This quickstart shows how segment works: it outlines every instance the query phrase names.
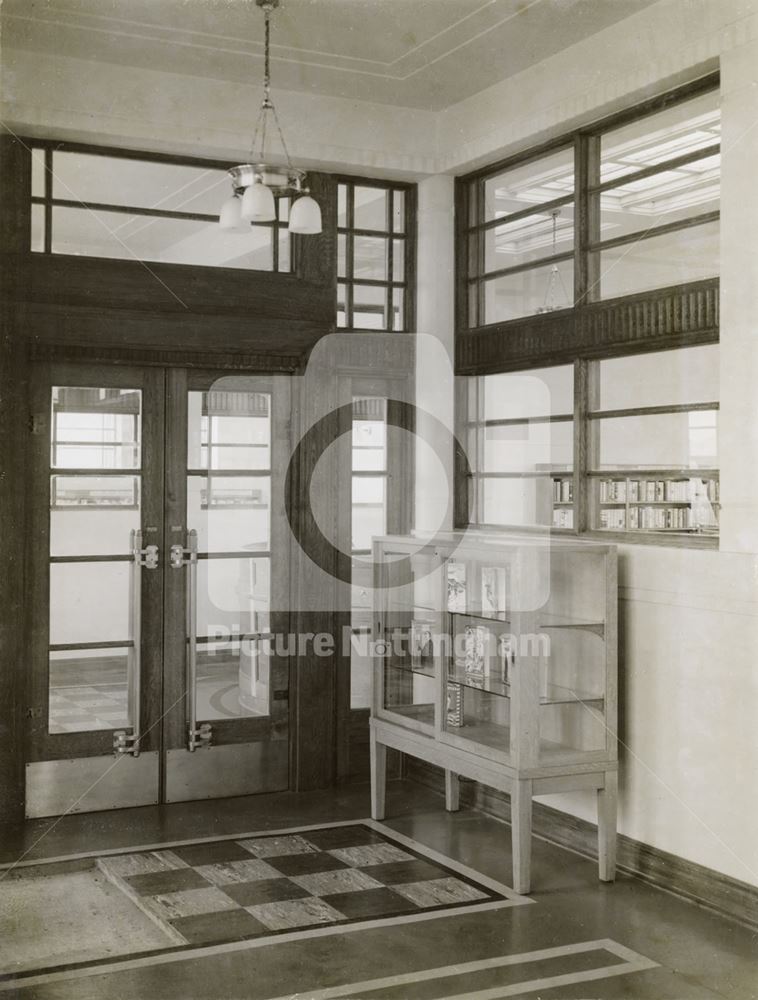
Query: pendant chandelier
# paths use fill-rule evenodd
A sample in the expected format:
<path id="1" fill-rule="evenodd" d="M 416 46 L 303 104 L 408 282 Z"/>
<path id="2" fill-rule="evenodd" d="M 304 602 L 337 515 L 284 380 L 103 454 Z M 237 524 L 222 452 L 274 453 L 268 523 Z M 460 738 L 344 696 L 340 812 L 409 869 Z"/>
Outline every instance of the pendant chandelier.
<path id="1" fill-rule="evenodd" d="M 232 181 L 233 195 L 222 205 L 219 222 L 222 229 L 242 229 L 249 223 L 273 222 L 276 218 L 275 199 L 285 197 L 293 199 L 289 212 L 288 231 L 298 234 L 317 234 L 322 232 L 321 210 L 305 185 L 306 173 L 292 164 L 274 104 L 271 97 L 270 58 L 270 28 L 271 14 L 279 5 L 279 0 L 256 0 L 256 5 L 263 10 L 265 22 L 265 34 L 263 96 L 251 143 L 250 162 L 231 167 L 228 172 Z M 287 166 L 279 166 L 266 162 L 266 140 L 270 122 L 276 130 Z"/>

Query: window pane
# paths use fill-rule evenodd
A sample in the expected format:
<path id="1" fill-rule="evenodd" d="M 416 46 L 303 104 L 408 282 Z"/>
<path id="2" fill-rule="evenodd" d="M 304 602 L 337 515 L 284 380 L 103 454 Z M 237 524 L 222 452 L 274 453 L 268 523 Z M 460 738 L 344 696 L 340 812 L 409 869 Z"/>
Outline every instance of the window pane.
<path id="1" fill-rule="evenodd" d="M 347 236 L 344 234 L 338 234 L 337 243 L 338 276 L 343 277 L 347 276 Z"/>
<path id="2" fill-rule="evenodd" d="M 363 229 L 387 231 L 389 227 L 388 220 L 388 193 L 387 189 L 368 187 L 354 186 L 354 215 L 353 226 L 357 229 Z"/>
<path id="3" fill-rule="evenodd" d="M 347 215 L 347 186 L 344 184 L 338 184 L 338 217 L 337 222 L 338 226 L 343 228 L 347 227 L 348 222 Z"/>
<path id="4" fill-rule="evenodd" d="M 125 554 L 130 551 L 130 532 L 140 528 L 139 490 L 140 478 L 136 476 L 120 477 L 62 476 L 56 475 L 51 477 L 50 550 L 52 556 L 81 555 L 106 555 Z"/>
<path id="5" fill-rule="evenodd" d="M 601 138 L 601 180 L 604 181 L 696 151 L 720 141 L 719 90 L 714 90 L 699 97 L 638 120 L 621 128 L 605 133 Z"/>
<path id="6" fill-rule="evenodd" d="M 269 547 L 270 517 L 270 476 L 242 477 L 190 476 L 187 483 L 188 527 L 198 531 L 198 548 L 200 552 L 267 551 Z"/>
<path id="7" fill-rule="evenodd" d="M 32 176 L 31 193 L 33 197 L 44 197 L 45 193 L 45 150 L 38 148 L 31 148 Z"/>
<path id="8" fill-rule="evenodd" d="M 539 205 L 574 193 L 574 157 L 573 146 L 554 154 L 524 163 L 488 179 L 484 183 L 484 222 L 525 209 L 531 205 Z"/>
<path id="9" fill-rule="evenodd" d="M 484 428 L 484 441 L 483 470 L 488 472 L 537 471 L 548 469 L 571 469 L 573 460 L 573 422 L 510 424 Z"/>
<path id="10" fill-rule="evenodd" d="M 342 328 L 347 327 L 346 301 L 347 297 L 347 290 L 345 284 L 338 284 L 337 289 L 337 327 Z"/>
<path id="11" fill-rule="evenodd" d="M 482 501 L 482 521 L 487 524 L 504 525 L 550 525 L 552 521 L 552 509 L 553 481 L 549 476 L 527 478 L 483 479 L 481 483 Z"/>
<path id="12" fill-rule="evenodd" d="M 353 327 L 359 329 L 387 329 L 387 288 L 379 287 L 360 285 L 353 285 Z"/>
<path id="13" fill-rule="evenodd" d="M 490 279 L 484 281 L 484 324 L 501 322 L 529 315 L 571 307 L 573 303 L 573 260 L 568 260 L 555 265 L 538 267 L 513 274 Z"/>
<path id="14" fill-rule="evenodd" d="M 634 407 L 676 405 L 717 401 L 719 397 L 719 347 L 714 344 L 623 357 L 600 361 L 600 385 L 598 410 L 623 409 Z"/>
<path id="15" fill-rule="evenodd" d="M 128 702 L 128 676 L 133 650 L 129 648 L 109 648 L 98 650 L 69 650 L 51 652 L 49 662 L 49 733 L 54 734 L 124 728 L 132 725 Z"/>
<path id="16" fill-rule="evenodd" d="M 221 204 L 231 195 L 231 182 L 225 170 L 211 168 L 187 166 L 73 152 L 55 151 L 53 157 L 53 198 L 58 199 L 186 212 L 218 216 Z"/>
<path id="17" fill-rule="evenodd" d="M 526 371 L 484 376 L 481 380 L 481 391 L 483 395 L 483 419 L 500 419 L 569 414 L 573 413 L 573 365 L 563 365 Z"/>
<path id="18" fill-rule="evenodd" d="M 362 279 L 388 281 L 388 239 L 355 235 L 353 241 L 354 252 L 353 259 L 354 278 Z"/>
<path id="19" fill-rule="evenodd" d="M 79 562 L 75 563 L 54 563 L 50 565 L 50 644 L 62 644 L 123 641 L 129 640 L 129 592 L 130 564 L 126 562 Z"/>
<path id="20" fill-rule="evenodd" d="M 405 279 L 405 240 L 393 240 L 393 269 L 392 280 L 398 282 L 403 282 Z"/>
<path id="21" fill-rule="evenodd" d="M 715 468 L 717 464 L 717 410 L 610 418 L 592 421 L 593 434 L 598 438 L 599 469 L 613 468 L 625 470 L 659 468 Z"/>
<path id="22" fill-rule="evenodd" d="M 242 634 L 268 630 L 270 623 L 270 561 L 266 558 L 212 558 L 199 560 L 197 573 L 198 619 L 198 635 L 227 639 L 233 633 Z"/>
<path id="23" fill-rule="evenodd" d="M 45 208 L 41 205 L 34 204 L 31 207 L 30 246 L 31 252 L 44 252 L 45 216 Z"/>
<path id="24" fill-rule="evenodd" d="M 599 252 L 600 275 L 598 285 L 601 298 L 607 298 L 714 277 L 719 274 L 719 223 L 714 222 L 671 233 L 647 238 L 634 243 Z"/>
<path id="25" fill-rule="evenodd" d="M 600 203 L 600 240 L 608 240 L 634 232 L 645 232 L 655 227 L 683 220 L 719 209 L 719 157 L 715 156 L 674 170 L 626 183 L 619 187 L 591 196 L 591 200 Z"/>
<path id="26" fill-rule="evenodd" d="M 54 387 L 52 391 L 52 424 L 51 465 L 55 468 L 122 469 L 138 468 L 141 460 L 140 431 L 141 392 L 137 390 L 126 390 L 107 388 Z"/>
<path id="27" fill-rule="evenodd" d="M 270 394 L 257 392 L 230 392 L 222 390 L 207 393 L 190 391 L 188 402 L 188 462 L 190 468 L 233 471 L 246 469 L 253 470 L 270 468 Z"/>
<path id="28" fill-rule="evenodd" d="M 373 471 L 384 470 L 386 466 L 386 400 L 378 397 L 362 397 L 354 400 L 353 409 L 352 440 L 352 467 L 354 471 Z"/>
<path id="29" fill-rule="evenodd" d="M 382 476 L 375 477 L 354 477 L 352 484 L 352 550 L 366 550 L 371 548 L 372 537 L 386 534 L 386 479 Z"/>
<path id="30" fill-rule="evenodd" d="M 282 228 L 277 231 L 278 247 L 278 271 L 281 273 L 289 273 L 291 270 L 291 242 L 289 232 L 286 228 Z"/>
<path id="31" fill-rule="evenodd" d="M 401 233 L 405 231 L 405 193 L 401 190 L 393 190 L 393 231 L 397 233 Z"/>
<path id="32" fill-rule="evenodd" d="M 56 253 L 173 263 L 261 270 L 271 270 L 273 266 L 272 229 L 266 226 L 254 226 L 239 230 L 222 230 L 216 222 L 203 222 L 95 211 L 87 209 L 53 207 L 52 252 Z"/>
<path id="33" fill-rule="evenodd" d="M 395 288 L 392 293 L 393 303 L 393 331 L 403 331 L 405 328 L 405 314 L 404 307 L 405 293 L 403 289 L 399 288 Z"/>
<path id="34" fill-rule="evenodd" d="M 555 210 L 555 216 L 551 213 L 538 213 L 485 231 L 481 234 L 484 242 L 485 268 L 487 272 L 508 268 L 554 255 L 572 251 L 574 246 L 573 205 L 568 205 Z M 473 234 L 471 240 L 477 240 L 477 235 Z M 555 239 L 552 233 L 555 225 Z"/>

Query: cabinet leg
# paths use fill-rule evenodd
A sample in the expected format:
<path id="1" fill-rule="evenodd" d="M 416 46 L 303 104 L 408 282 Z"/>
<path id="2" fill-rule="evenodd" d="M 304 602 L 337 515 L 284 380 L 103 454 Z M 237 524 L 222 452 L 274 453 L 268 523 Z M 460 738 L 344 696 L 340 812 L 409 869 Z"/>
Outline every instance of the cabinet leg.
<path id="1" fill-rule="evenodd" d="M 605 772 L 605 787 L 597 791 L 599 877 L 601 881 L 611 881 L 615 880 L 616 862 L 617 799 L 618 776 L 616 770 Z"/>
<path id="2" fill-rule="evenodd" d="M 459 778 L 457 774 L 449 770 L 445 770 L 445 789 L 446 811 L 458 811 L 460 807 L 459 799 L 460 793 Z"/>
<path id="3" fill-rule="evenodd" d="M 371 802 L 371 815 L 374 820 L 384 820 L 385 813 L 386 767 L 387 749 L 385 745 L 379 743 L 372 731 L 370 739 Z"/>
<path id="4" fill-rule="evenodd" d="M 513 782 L 511 794 L 512 850 L 513 860 L 513 887 L 518 894 L 528 894 L 530 889 L 531 838 L 532 828 L 532 780 L 524 779 Z"/>

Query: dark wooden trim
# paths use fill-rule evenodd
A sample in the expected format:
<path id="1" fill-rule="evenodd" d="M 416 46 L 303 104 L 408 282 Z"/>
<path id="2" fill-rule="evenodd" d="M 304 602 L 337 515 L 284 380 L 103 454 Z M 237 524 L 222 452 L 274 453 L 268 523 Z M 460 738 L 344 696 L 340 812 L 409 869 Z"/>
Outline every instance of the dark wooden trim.
<path id="1" fill-rule="evenodd" d="M 591 244 L 588 248 L 590 254 L 631 244 L 644 243 L 645 240 L 718 221 L 721 213 L 717 210 L 663 224 L 652 226 L 644 230 L 639 230 L 610 239 Z"/>
<path id="2" fill-rule="evenodd" d="M 630 182 L 635 182 L 660 173 L 715 155 L 720 152 L 721 143 L 714 143 L 707 146 L 699 148 L 695 151 L 665 160 L 624 174 L 602 183 L 598 179 L 594 179 L 588 190 L 591 195 L 598 195 L 622 186 Z"/>
<path id="3" fill-rule="evenodd" d="M 487 281 L 545 267 L 568 260 L 574 259 L 574 250 L 523 262 L 513 266 L 492 271 L 485 271 L 473 278 L 468 279 L 469 284 L 473 284 Z"/>
<path id="4" fill-rule="evenodd" d="M 460 375 L 481 375 L 572 362 L 578 358 L 599 358 L 715 342 L 719 340 L 719 278 L 697 282 L 579 306 L 572 309 L 514 320 L 458 335 L 456 343 L 456 373 Z"/>
<path id="5" fill-rule="evenodd" d="M 729 919 L 758 930 L 758 888 L 619 833 L 618 840 L 618 865 L 621 871 L 656 887 L 671 892 Z M 533 831 L 536 836 L 560 847 L 566 848 L 593 860 L 597 859 L 597 827 L 593 824 L 535 801 L 533 805 Z M 510 799 L 503 793 L 462 778 L 460 799 L 463 806 L 476 809 L 510 823 Z M 442 770 L 419 760 L 406 757 L 405 776 L 444 795 L 444 776 Z"/>
<path id="6" fill-rule="evenodd" d="M 513 212 L 503 216 L 474 224 L 469 223 L 466 231 L 469 235 L 494 229 L 505 226 L 537 214 L 543 214 L 552 210 L 573 203 L 575 199 L 574 193 L 549 201 L 540 203 L 536 203 L 518 211 Z"/>
<path id="7" fill-rule="evenodd" d="M 711 411 L 721 409 L 718 401 L 698 403 L 636 407 L 620 409 L 598 410 L 587 412 L 587 419 L 594 420 L 624 417 L 629 417 L 655 415 L 675 413 L 685 413 L 699 411 Z"/>

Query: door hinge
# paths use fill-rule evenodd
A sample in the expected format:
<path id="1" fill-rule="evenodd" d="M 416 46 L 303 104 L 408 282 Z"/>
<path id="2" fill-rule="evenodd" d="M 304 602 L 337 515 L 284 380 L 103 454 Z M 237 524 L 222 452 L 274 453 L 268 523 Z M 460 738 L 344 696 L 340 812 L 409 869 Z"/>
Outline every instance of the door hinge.
<path id="1" fill-rule="evenodd" d="M 212 726 L 208 723 L 203 723 L 196 729 L 189 728 L 188 733 L 188 750 L 191 752 L 211 745 L 212 733 Z"/>
<path id="2" fill-rule="evenodd" d="M 129 754 L 138 757 L 140 752 L 139 743 L 139 739 L 135 733 L 129 733 L 124 730 L 118 730 L 113 733 L 113 751 L 116 756 Z"/>

